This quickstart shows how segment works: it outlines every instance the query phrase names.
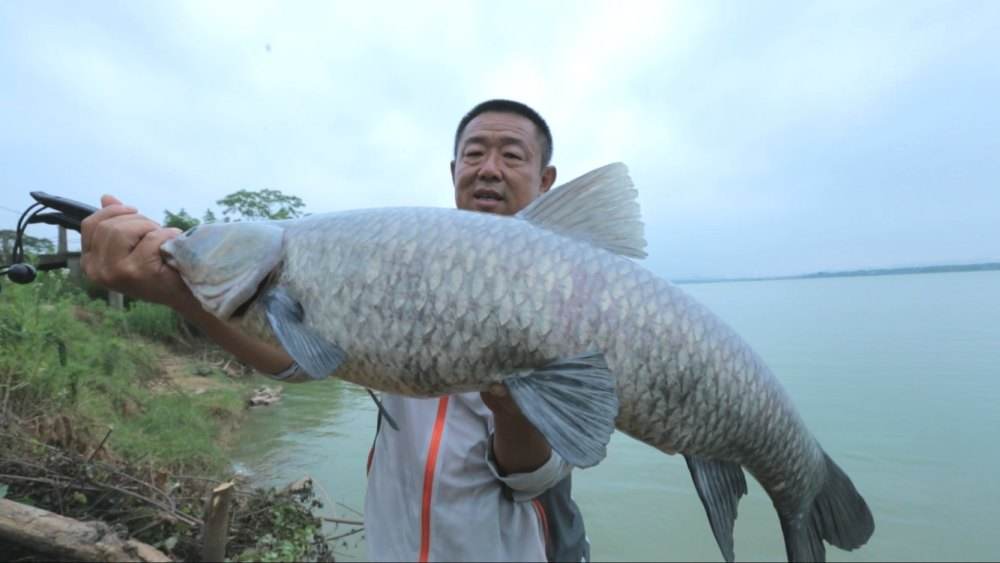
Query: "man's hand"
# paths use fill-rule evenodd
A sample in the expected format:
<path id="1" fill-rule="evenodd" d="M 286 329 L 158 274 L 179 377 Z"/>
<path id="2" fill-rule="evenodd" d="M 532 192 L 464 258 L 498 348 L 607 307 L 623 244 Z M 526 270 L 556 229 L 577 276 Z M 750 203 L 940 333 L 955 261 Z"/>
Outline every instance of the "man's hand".
<path id="1" fill-rule="evenodd" d="M 163 262 L 159 249 L 164 242 L 179 235 L 179 229 L 166 228 L 138 213 L 134 207 L 125 206 L 113 196 L 105 195 L 101 201 L 103 208 L 81 222 L 81 266 L 86 276 L 101 286 L 126 294 L 132 297 L 170 306 L 183 314 L 197 304 L 177 272 Z"/>
<path id="2" fill-rule="evenodd" d="M 164 262 L 160 253 L 160 246 L 166 241 L 179 235 L 181 230 L 162 227 L 155 222 L 139 214 L 135 208 L 124 205 L 112 196 L 106 195 L 101 198 L 103 208 L 84 220 L 81 226 L 81 266 L 88 278 L 105 287 L 139 299 L 167 305 L 195 324 L 211 339 L 242 361 L 265 373 L 278 373 L 288 367 L 292 360 L 282 349 L 242 333 L 203 310 L 177 272 Z"/>
<path id="3" fill-rule="evenodd" d="M 551 455 L 551 449 L 545 438 L 523 414 L 509 394 L 506 387 L 501 384 L 495 384 L 487 391 L 480 393 L 484 404 L 494 413 L 495 431 L 493 445 L 493 452 L 498 468 L 503 474 L 522 473 L 534 471 L 547 462 Z"/>

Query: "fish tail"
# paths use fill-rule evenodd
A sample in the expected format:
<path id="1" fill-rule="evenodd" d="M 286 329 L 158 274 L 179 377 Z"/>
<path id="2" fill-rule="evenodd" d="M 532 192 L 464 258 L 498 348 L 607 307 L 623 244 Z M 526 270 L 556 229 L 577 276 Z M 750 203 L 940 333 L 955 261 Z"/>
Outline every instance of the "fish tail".
<path id="1" fill-rule="evenodd" d="M 823 486 L 807 510 L 790 516 L 781 515 L 780 519 L 789 561 L 825 561 L 824 540 L 837 547 L 846 550 L 853 550 L 865 544 L 874 532 L 874 519 L 867 505 L 847 475 L 824 453 L 827 477 Z"/>

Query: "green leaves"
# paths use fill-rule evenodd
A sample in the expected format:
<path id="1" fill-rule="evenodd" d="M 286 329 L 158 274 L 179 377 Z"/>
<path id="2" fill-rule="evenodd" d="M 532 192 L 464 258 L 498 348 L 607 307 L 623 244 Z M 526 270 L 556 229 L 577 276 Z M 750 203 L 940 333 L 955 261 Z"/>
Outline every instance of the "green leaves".
<path id="1" fill-rule="evenodd" d="M 225 222 L 247 220 L 279 220 L 295 218 L 302 216 L 302 209 L 305 205 L 302 199 L 296 196 L 285 194 L 278 190 L 265 189 L 256 191 L 242 190 L 232 193 L 217 201 L 218 205 L 222 206 L 222 213 Z M 201 221 L 182 208 L 177 212 L 165 210 L 163 226 L 176 228 L 186 231 L 202 223 L 213 223 L 218 219 L 211 209 L 206 210 Z M 4 239 L 0 235 L 0 243 Z"/>
<path id="2" fill-rule="evenodd" d="M 315 498 L 311 487 L 292 493 L 271 490 L 267 493 L 252 496 L 243 514 L 254 514 L 253 521 L 238 521 L 233 525 L 238 532 L 229 545 L 239 553 L 231 559 L 238 562 L 259 561 L 266 562 L 289 561 L 333 561 L 331 550 L 322 533 L 322 521 L 312 514 L 312 509 L 323 506 Z"/>
<path id="3" fill-rule="evenodd" d="M 237 220 L 260 220 L 264 219 L 277 220 L 295 218 L 301 216 L 301 210 L 305 205 L 301 198 L 285 194 L 277 190 L 265 189 L 257 191 L 240 190 L 217 201 L 217 204 L 223 207 L 223 214 L 228 220 L 231 216 Z"/>
<path id="4" fill-rule="evenodd" d="M 200 221 L 186 212 L 184 208 L 181 208 L 177 214 L 165 209 L 165 217 L 163 222 L 163 226 L 177 228 L 183 231 L 186 231 L 200 224 Z"/>

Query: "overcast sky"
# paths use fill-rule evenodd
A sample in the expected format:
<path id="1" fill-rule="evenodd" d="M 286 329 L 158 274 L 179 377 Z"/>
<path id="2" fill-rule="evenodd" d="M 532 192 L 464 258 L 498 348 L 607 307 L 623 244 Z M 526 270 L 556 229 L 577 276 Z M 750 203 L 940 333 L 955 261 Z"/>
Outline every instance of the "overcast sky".
<path id="1" fill-rule="evenodd" d="M 165 208 L 201 213 L 233 190 L 273 188 L 304 198 L 309 212 L 401 205 L 453 206 L 449 171 L 454 125 L 467 110 L 484 99 L 507 96 L 533 105 L 551 124 L 560 183 L 613 160 L 629 164 L 647 227 L 651 270 L 668 277 L 787 274 L 836 269 L 1000 260 L 1000 2 L 704 2 L 395 2 L 56 2 L 7 0 L 0 3 L 0 226 L 11 229 L 36 188 L 96 204 L 101 193 L 113 193 L 159 221 Z M 38 226 L 28 233 L 55 238 L 54 228 Z"/>

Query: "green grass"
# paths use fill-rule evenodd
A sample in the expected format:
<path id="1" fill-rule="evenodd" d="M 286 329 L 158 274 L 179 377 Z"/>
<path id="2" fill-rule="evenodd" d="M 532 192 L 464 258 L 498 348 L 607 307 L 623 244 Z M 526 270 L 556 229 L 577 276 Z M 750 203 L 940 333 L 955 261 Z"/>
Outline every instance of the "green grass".
<path id="1" fill-rule="evenodd" d="M 166 306 L 138 301 L 131 303 L 125 318 L 125 329 L 148 338 L 167 342 L 171 341 L 177 337 L 179 318 L 175 312 Z"/>
<path id="2" fill-rule="evenodd" d="M 243 386 L 234 384 L 197 395 L 174 391 L 154 391 L 149 385 L 163 376 L 158 363 L 158 347 L 148 339 L 169 341 L 176 336 L 177 320 L 172 310 L 156 305 L 134 302 L 128 311 L 109 308 L 103 301 L 90 299 L 60 273 L 43 273 L 33 285 L 20 286 L 4 283 L 0 297 L 0 414 L 7 412 L 27 418 L 57 414 L 71 416 L 76 427 L 90 427 L 99 440 L 109 426 L 114 429 L 108 443 L 114 452 L 130 460 L 141 459 L 176 466 L 216 467 L 221 463 L 216 444 L 229 423 L 243 411 Z"/>

